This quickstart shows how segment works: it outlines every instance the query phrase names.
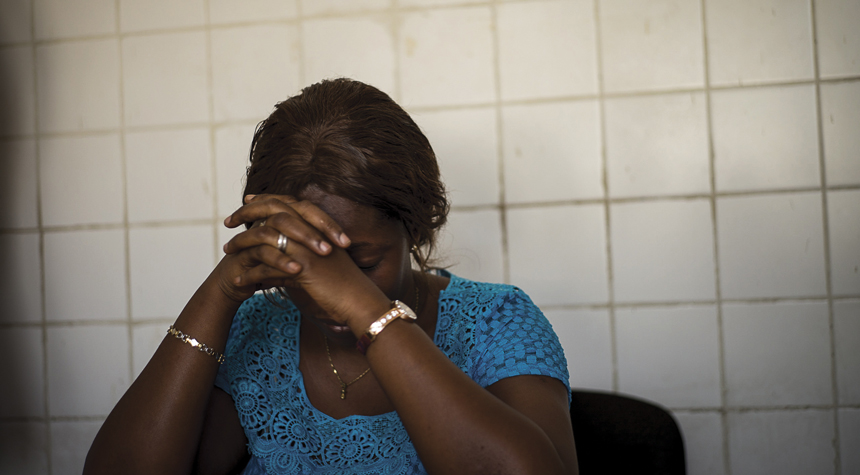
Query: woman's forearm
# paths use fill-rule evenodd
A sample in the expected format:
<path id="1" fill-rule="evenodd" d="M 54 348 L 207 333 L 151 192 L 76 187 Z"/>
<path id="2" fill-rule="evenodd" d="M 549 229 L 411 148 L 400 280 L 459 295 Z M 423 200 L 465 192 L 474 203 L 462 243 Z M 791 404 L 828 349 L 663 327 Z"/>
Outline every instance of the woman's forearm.
<path id="1" fill-rule="evenodd" d="M 393 403 L 409 434 L 423 463 L 430 473 L 520 473 L 561 474 L 573 469 L 565 466 L 562 458 L 547 435 L 538 425 L 474 382 L 445 356 L 418 326 L 401 321 L 393 323 L 381 333 L 368 350 L 367 355 L 375 375 Z"/>
<path id="2" fill-rule="evenodd" d="M 162 342 L 149 362 L 106 419 L 88 453 L 84 474 L 121 473 L 190 473 L 195 457 L 207 403 L 219 365 L 215 358 L 197 350 L 169 334 Z M 220 289 L 213 272 L 192 297 L 176 321 L 175 327 L 217 351 L 223 352 L 232 319 L 240 303 L 227 297 Z"/>

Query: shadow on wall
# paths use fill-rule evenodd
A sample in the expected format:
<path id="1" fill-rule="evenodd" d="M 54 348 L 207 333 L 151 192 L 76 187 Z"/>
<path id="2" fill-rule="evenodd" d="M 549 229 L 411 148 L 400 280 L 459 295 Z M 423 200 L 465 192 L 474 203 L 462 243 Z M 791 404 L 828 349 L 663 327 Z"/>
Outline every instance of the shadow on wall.
<path id="1" fill-rule="evenodd" d="M 38 323 L 42 320 L 39 258 L 39 241 L 37 213 L 36 167 L 35 124 L 34 83 L 30 48 L 11 47 L 0 50 L 0 310 L 0 323 L 21 322 Z M 0 359 L 13 363 L 5 366 L 4 382 L 0 386 L 0 416 L 35 416 L 44 414 L 42 401 L 27 394 L 26 388 L 38 387 L 42 376 L 42 329 L 34 326 L 14 326 L 0 329 Z"/>

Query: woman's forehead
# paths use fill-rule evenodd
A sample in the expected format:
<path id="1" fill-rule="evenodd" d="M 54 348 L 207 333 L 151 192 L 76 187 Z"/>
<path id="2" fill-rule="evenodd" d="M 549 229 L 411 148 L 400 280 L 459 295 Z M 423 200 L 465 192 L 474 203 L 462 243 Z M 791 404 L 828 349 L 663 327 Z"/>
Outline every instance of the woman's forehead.
<path id="1" fill-rule="evenodd" d="M 404 232 L 402 225 L 397 221 L 384 216 L 381 212 L 370 206 L 360 204 L 340 196 L 327 193 L 315 187 L 310 187 L 298 195 L 300 199 L 307 200 L 314 204 L 338 223 L 353 243 L 366 242 L 371 243 L 391 238 L 398 239 L 402 237 L 400 233 Z"/>

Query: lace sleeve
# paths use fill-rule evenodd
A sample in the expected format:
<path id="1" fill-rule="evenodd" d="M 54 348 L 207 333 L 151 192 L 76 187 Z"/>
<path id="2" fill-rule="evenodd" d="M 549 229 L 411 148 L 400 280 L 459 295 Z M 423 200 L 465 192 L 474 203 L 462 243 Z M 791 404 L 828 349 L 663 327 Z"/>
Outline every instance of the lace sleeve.
<path id="1" fill-rule="evenodd" d="M 472 350 L 475 354 L 472 378 L 482 386 L 486 387 L 504 378 L 521 375 L 543 375 L 552 377 L 561 381 L 569 391 L 569 377 L 566 359 L 561 345 L 551 325 L 539 309 L 523 291 L 516 289 L 499 296 L 498 307 L 476 324 L 475 346 Z"/>

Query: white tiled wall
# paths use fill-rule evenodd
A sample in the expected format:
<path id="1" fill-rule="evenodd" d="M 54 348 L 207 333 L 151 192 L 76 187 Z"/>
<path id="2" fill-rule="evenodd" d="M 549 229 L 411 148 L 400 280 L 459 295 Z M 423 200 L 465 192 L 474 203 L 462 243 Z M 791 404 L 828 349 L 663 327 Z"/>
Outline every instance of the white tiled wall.
<path id="1" fill-rule="evenodd" d="M 235 233 L 219 223 L 239 202 L 253 126 L 279 101 L 323 77 L 347 75 L 379 86 L 409 110 L 434 144 L 454 207 L 440 243 L 442 261 L 462 276 L 518 284 L 543 307 L 566 349 L 573 387 L 632 393 L 671 408 L 685 433 L 689 474 L 768 473 L 860 474 L 860 97 L 860 2 L 848 0 L 0 0 L 0 342 L 0 358 L 8 364 L 0 390 L 0 473 L 79 474 L 87 447 L 109 410 L 145 364 L 174 317 L 220 257 L 220 245 Z"/>

